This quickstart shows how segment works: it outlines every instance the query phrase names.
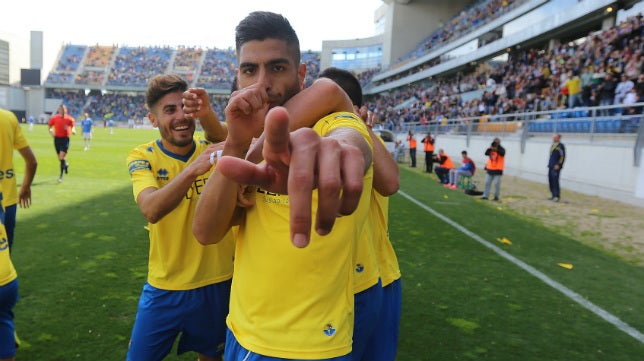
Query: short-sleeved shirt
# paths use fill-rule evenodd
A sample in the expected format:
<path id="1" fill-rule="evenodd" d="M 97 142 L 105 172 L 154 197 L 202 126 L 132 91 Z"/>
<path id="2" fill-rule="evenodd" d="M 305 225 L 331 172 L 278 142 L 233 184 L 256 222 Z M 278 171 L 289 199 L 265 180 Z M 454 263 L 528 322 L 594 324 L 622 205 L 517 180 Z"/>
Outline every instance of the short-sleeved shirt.
<path id="1" fill-rule="evenodd" d="M 388 215 L 389 203 L 389 197 L 383 196 L 373 189 L 371 195 L 371 205 L 369 213 L 370 221 L 373 228 L 373 242 L 382 285 L 384 287 L 390 284 L 401 277 L 401 273 L 397 257 L 389 236 L 388 223 L 389 219 Z"/>
<path id="2" fill-rule="evenodd" d="M 69 137 L 71 130 L 74 126 L 74 120 L 71 116 L 67 114 L 63 117 L 58 113 L 49 120 L 48 124 L 50 128 L 54 127 L 54 136 L 58 138 Z"/>
<path id="3" fill-rule="evenodd" d="M 236 245 L 235 262 L 235 276 L 232 283 L 230 311 L 227 323 L 239 343 L 245 348 L 255 353 L 272 357 L 291 359 L 325 359 L 346 355 L 351 352 L 354 306 L 352 251 L 368 215 L 369 200 L 374 169 L 370 167 L 364 178 L 363 190 L 358 209 L 351 215 L 337 218 L 332 230 L 327 236 L 320 236 L 312 228 L 309 246 L 299 249 L 291 243 L 289 221 L 289 195 L 275 194 L 259 189 L 255 195 L 256 204 L 247 210 L 240 226 Z M 371 146 L 371 141 L 363 122 L 351 113 L 333 113 L 319 120 L 313 128 L 321 137 L 340 127 L 348 127 L 359 131 Z M 317 190 L 312 195 L 312 219 L 316 218 Z"/>
<path id="4" fill-rule="evenodd" d="M 29 145 L 20 127 L 16 116 L 11 112 L 0 108 L 0 183 L 4 192 L 4 199 L 1 203 L 5 208 L 18 203 L 18 197 L 16 177 L 13 161 L 14 150 L 18 150 L 26 147 Z"/>
<path id="5" fill-rule="evenodd" d="M 382 284 L 385 287 L 401 277 L 401 273 L 397 257 L 389 236 L 388 227 L 388 210 L 389 198 L 381 195 L 376 190 L 372 191 L 370 216 L 374 225 L 374 242 Z"/>
<path id="6" fill-rule="evenodd" d="M 232 277 L 234 244 L 233 236 L 231 231 L 220 243 L 204 246 L 197 241 L 192 232 L 192 222 L 197 202 L 210 172 L 196 178 L 192 185 L 183 197 L 179 205 L 157 222 L 149 225 L 150 246 L 148 268 L 148 283 L 157 288 L 167 290 L 188 290 L 227 280 Z M 133 193 L 136 201 L 141 191 L 148 188 L 161 188 L 169 183 L 197 157 L 207 148 L 208 142 L 195 137 L 193 150 L 185 156 L 175 154 L 165 149 L 160 140 L 140 145 L 132 150 L 127 157 L 127 164 L 133 185 Z"/>
<path id="7" fill-rule="evenodd" d="M 85 133 L 91 133 L 93 124 L 93 120 L 90 118 L 86 118 L 81 121 L 82 132 Z"/>

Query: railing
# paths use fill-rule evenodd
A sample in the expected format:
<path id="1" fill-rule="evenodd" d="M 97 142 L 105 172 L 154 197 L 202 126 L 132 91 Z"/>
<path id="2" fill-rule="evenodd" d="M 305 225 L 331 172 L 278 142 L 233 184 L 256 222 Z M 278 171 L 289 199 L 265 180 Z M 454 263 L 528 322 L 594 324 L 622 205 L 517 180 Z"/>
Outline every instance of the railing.
<path id="1" fill-rule="evenodd" d="M 462 135 L 468 137 L 467 144 L 472 136 L 487 135 L 503 137 L 513 136 L 521 138 L 521 151 L 525 150 L 525 143 L 530 137 L 558 133 L 573 135 L 592 141 L 598 139 L 619 139 L 633 142 L 635 165 L 639 167 L 641 150 L 644 149 L 644 128 L 640 126 L 644 111 L 644 103 L 637 103 L 630 105 L 616 105 L 596 107 L 582 107 L 544 111 L 494 115 L 486 115 L 479 117 L 444 119 L 425 123 L 415 122 L 404 122 L 397 125 L 391 130 L 397 134 L 397 139 L 403 140 L 409 130 L 418 135 L 430 132 L 436 136 L 441 134 Z"/>

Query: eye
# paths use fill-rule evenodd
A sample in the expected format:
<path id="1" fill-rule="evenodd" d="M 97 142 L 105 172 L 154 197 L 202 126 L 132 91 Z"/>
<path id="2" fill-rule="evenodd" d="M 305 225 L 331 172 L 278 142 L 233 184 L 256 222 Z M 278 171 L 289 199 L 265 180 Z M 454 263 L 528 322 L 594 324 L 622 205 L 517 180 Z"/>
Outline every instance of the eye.
<path id="1" fill-rule="evenodd" d="M 241 73 L 245 75 L 251 75 L 255 73 L 255 68 L 253 67 L 245 67 L 241 69 L 240 72 Z"/>

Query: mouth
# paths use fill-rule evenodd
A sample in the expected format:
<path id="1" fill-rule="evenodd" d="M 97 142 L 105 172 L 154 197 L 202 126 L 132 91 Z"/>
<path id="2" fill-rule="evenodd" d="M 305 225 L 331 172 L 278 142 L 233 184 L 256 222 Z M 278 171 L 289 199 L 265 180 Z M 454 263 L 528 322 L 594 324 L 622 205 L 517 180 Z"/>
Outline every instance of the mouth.
<path id="1" fill-rule="evenodd" d="M 191 130 L 191 125 L 187 123 L 182 123 L 174 126 L 171 128 L 175 131 L 177 131 L 179 132 Z"/>

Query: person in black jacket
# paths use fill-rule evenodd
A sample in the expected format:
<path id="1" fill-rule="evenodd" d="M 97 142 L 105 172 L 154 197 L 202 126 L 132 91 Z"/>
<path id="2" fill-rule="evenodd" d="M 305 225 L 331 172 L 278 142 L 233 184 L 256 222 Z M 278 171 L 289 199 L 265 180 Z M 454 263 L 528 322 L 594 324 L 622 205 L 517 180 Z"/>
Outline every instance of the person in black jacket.
<path id="1" fill-rule="evenodd" d="M 559 177 L 566 157 L 566 153 L 564 144 L 560 142 L 561 135 L 556 133 L 553 137 L 553 143 L 550 148 L 550 153 L 548 165 L 548 177 L 551 197 L 548 199 L 558 203 L 560 199 L 560 192 Z"/>
<path id="2" fill-rule="evenodd" d="M 599 99 L 599 106 L 608 106 L 613 105 L 617 83 L 613 78 L 612 74 L 607 72 L 604 81 L 597 87 Z M 605 116 L 611 115 L 608 109 L 600 109 L 600 115 Z"/>

